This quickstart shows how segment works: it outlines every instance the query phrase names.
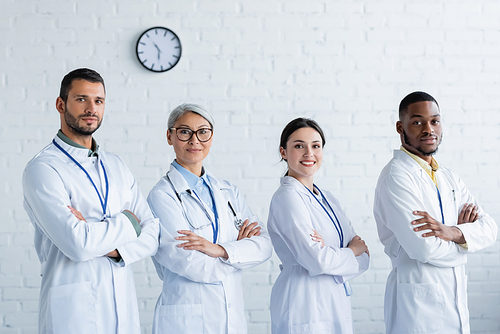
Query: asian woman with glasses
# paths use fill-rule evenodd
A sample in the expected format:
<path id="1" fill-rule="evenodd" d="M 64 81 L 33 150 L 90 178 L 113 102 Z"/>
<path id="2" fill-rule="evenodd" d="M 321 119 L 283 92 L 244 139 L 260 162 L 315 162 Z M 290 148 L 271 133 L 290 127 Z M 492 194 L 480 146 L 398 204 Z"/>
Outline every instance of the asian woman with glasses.
<path id="1" fill-rule="evenodd" d="M 171 164 L 169 172 L 157 183 L 148 196 L 148 202 L 155 216 L 160 219 L 160 243 L 158 251 L 152 260 L 163 283 L 163 288 L 155 309 L 153 333 L 246 333 L 241 276 L 241 271 L 255 266 L 265 261 L 271 256 L 272 248 L 266 229 L 253 214 L 236 187 L 228 182 L 217 178 L 204 168 L 203 162 L 209 153 L 213 141 L 214 123 L 212 116 L 201 106 L 193 104 L 182 104 L 173 110 L 168 118 L 167 143 L 173 147 L 176 157 Z"/>

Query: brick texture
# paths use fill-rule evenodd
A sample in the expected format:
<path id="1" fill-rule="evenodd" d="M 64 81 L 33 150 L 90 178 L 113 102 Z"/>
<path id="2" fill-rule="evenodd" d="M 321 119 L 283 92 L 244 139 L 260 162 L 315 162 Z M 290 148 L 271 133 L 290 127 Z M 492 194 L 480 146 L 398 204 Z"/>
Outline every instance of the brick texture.
<path id="1" fill-rule="evenodd" d="M 439 162 L 458 172 L 486 210 L 499 221 L 500 175 L 500 114 L 498 108 L 500 41 L 500 5 L 495 0 L 427 1 L 363 0 L 311 1 L 251 0 L 79 1 L 53 0 L 1 0 L 0 23 L 0 181 L 0 333 L 36 333 L 40 265 L 32 243 L 33 229 L 22 207 L 21 174 L 26 163 L 53 138 L 60 124 L 54 105 L 62 76 L 76 67 L 92 67 L 102 74 L 107 84 L 106 117 L 95 137 L 104 148 L 120 155 L 130 167 L 145 195 L 167 170 L 173 154 L 164 137 L 167 113 L 182 102 L 201 103 L 213 112 L 216 123 L 214 145 L 205 165 L 215 174 L 238 185 L 256 214 L 266 222 L 270 199 L 285 168 L 278 155 L 279 134 L 286 123 L 296 116 L 317 118 L 326 133 L 325 161 L 315 181 L 324 189 L 329 189 L 338 197 L 359 234 L 366 239 L 372 254 L 371 269 L 353 282 L 353 316 L 356 333 L 384 333 L 383 294 L 390 263 L 379 243 L 372 211 L 373 194 L 378 174 L 400 143 L 395 131 L 396 111 L 400 99 L 413 90 L 426 90 L 437 98 L 442 108 L 445 139 L 437 156 Z M 496 246 L 470 257 L 468 267 L 471 328 L 474 334 L 500 333 L 500 246 Z M 143 30 L 158 25 L 175 30 L 183 45 L 182 59 L 173 70 L 160 74 L 148 72 L 138 62 L 133 48 Z M 249 333 L 270 333 L 269 294 L 279 271 L 279 260 L 274 254 L 271 260 L 245 273 L 243 281 Z M 151 331 L 154 305 L 162 287 L 150 258 L 134 265 L 143 334 Z"/>

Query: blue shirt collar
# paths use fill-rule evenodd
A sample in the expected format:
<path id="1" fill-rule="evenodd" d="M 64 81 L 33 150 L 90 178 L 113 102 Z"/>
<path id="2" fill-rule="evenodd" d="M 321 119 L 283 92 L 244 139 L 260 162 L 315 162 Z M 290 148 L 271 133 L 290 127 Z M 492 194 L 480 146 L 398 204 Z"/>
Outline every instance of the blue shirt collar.
<path id="1" fill-rule="evenodd" d="M 200 181 L 204 186 L 209 187 L 209 181 L 205 172 L 204 168 L 202 166 L 202 176 L 200 177 L 194 174 L 183 167 L 174 159 L 172 163 L 172 164 L 176 169 L 183 177 L 186 181 L 190 189 L 195 189 L 195 188 Z"/>

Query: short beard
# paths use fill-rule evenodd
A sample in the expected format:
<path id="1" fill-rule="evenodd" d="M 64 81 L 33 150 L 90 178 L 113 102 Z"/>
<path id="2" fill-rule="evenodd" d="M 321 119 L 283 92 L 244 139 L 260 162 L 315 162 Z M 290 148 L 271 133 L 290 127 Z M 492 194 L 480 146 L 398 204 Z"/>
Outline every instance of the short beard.
<path id="1" fill-rule="evenodd" d="M 412 146 L 407 136 L 405 131 L 403 129 L 403 135 L 405 144 L 415 149 L 420 153 L 425 156 L 431 156 L 437 153 L 439 145 L 441 144 L 443 135 L 441 133 L 440 139 L 439 137 L 439 142 L 438 146 L 434 151 L 428 152 L 423 151 L 421 148 L 416 148 Z"/>
<path id="2" fill-rule="evenodd" d="M 101 125 L 102 121 L 102 119 L 100 120 L 95 129 L 91 129 L 87 127 L 83 127 L 78 125 L 78 119 L 76 118 L 65 108 L 64 118 L 67 125 L 70 128 L 77 134 L 81 135 L 82 136 L 89 136 L 93 134 Z M 86 114 L 88 115 L 81 116 L 83 117 L 87 117 L 90 115 Z"/>

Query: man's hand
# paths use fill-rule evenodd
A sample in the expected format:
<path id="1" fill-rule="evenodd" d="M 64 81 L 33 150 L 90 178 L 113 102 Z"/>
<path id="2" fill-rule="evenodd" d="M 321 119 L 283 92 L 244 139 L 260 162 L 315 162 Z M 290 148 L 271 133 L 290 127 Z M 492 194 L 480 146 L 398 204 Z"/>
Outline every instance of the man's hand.
<path id="1" fill-rule="evenodd" d="M 182 248 L 185 250 L 196 250 L 214 258 L 220 257 L 227 260 L 229 256 L 226 251 L 223 247 L 217 244 L 210 242 L 204 238 L 197 235 L 193 232 L 189 230 L 179 230 L 178 233 L 184 236 L 175 237 L 175 240 L 187 241 L 176 246 Z"/>
<path id="2" fill-rule="evenodd" d="M 311 236 L 313 241 L 320 243 L 320 246 L 322 249 L 325 245 L 325 243 L 322 237 L 317 231 L 313 229 L 313 233 L 309 235 Z"/>
<path id="3" fill-rule="evenodd" d="M 78 220 L 87 222 L 86 221 L 82 214 L 77 210 L 74 208 L 70 206 L 68 206 L 68 207 Z M 109 258 L 114 258 L 118 260 L 122 257 L 116 249 L 106 254 L 106 256 L 111 257 Z M 135 218 L 135 215 L 134 216 Z"/>
<path id="4" fill-rule="evenodd" d="M 86 220 L 80 212 L 74 208 L 68 205 L 68 207 L 70 210 L 78 220 L 83 221 L 87 222 L 86 221 Z"/>
<path id="5" fill-rule="evenodd" d="M 105 255 L 111 258 L 114 258 L 118 260 L 122 257 L 121 256 L 118 251 L 117 249 L 116 251 L 116 249 L 112 251 Z"/>
<path id="6" fill-rule="evenodd" d="M 415 227 L 413 231 L 418 232 L 424 230 L 432 230 L 421 235 L 424 237 L 430 237 L 434 236 L 446 241 L 452 241 L 458 244 L 463 244 L 466 242 L 461 230 L 453 226 L 448 226 L 439 222 L 432 217 L 425 211 L 413 211 L 413 214 L 417 216 L 422 216 L 423 218 L 418 219 L 411 222 L 412 225 L 421 225 L 423 226 Z"/>
<path id="7" fill-rule="evenodd" d="M 462 208 L 459 214 L 457 223 L 458 225 L 468 223 L 472 223 L 476 221 L 479 217 L 478 208 L 472 203 L 466 203 Z"/>
<path id="8" fill-rule="evenodd" d="M 259 236 L 261 233 L 261 227 L 256 225 L 258 225 L 258 223 L 256 222 L 249 224 L 249 219 L 246 219 L 240 229 L 238 235 L 237 241 L 238 241 L 245 238 L 249 238 L 253 236 Z"/>

